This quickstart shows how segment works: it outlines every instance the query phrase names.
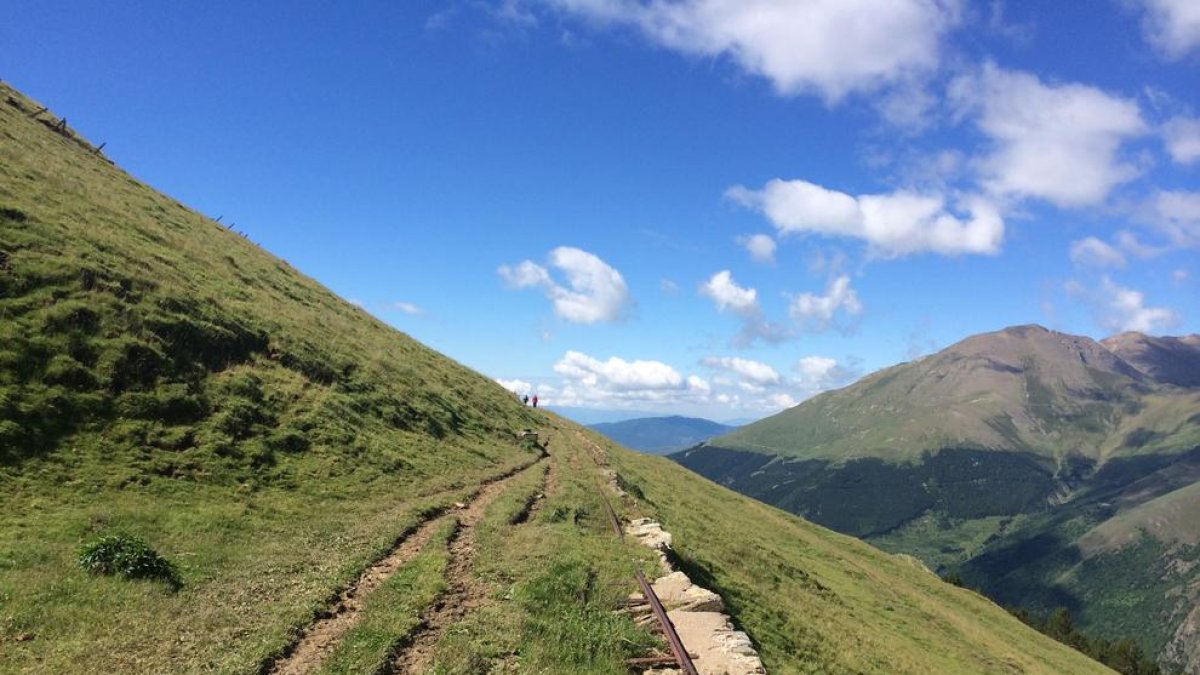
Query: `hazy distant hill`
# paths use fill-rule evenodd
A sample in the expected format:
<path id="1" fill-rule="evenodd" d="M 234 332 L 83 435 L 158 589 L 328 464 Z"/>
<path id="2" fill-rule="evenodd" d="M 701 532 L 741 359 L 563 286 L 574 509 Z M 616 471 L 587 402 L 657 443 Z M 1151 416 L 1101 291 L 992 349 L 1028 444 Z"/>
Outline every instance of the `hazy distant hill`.
<path id="1" fill-rule="evenodd" d="M 667 454 L 693 446 L 715 436 L 732 431 L 734 427 L 704 419 L 679 416 L 641 418 L 611 423 L 601 423 L 589 425 L 593 429 L 627 447 L 653 454 Z"/>
<path id="2" fill-rule="evenodd" d="M 914 553 L 936 568 L 956 569 L 1006 603 L 1045 610 L 1061 604 L 1075 609 L 1084 625 L 1100 636 L 1141 635 L 1146 648 L 1165 655 L 1191 654 L 1170 662 L 1200 669 L 1198 630 L 1182 630 L 1192 603 L 1199 595 L 1200 519 L 1181 516 L 1196 513 L 1197 492 L 1191 486 L 1200 476 L 1200 389 L 1183 387 L 1194 382 L 1198 337 L 1155 338 L 1130 333 L 1101 343 L 1031 325 L 971 337 L 934 355 L 877 372 L 842 390 L 825 393 L 789 410 L 705 442 L 703 446 L 674 456 L 679 462 L 724 485 L 891 550 Z"/>

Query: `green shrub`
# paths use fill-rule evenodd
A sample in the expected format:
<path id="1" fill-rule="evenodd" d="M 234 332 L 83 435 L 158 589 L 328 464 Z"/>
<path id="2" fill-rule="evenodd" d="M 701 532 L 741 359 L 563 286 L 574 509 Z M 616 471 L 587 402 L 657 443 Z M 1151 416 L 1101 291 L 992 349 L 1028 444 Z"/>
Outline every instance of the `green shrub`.
<path id="1" fill-rule="evenodd" d="M 83 547 L 80 552 L 78 562 L 81 567 L 95 574 L 119 575 L 127 579 L 146 579 L 166 582 L 174 591 L 183 586 L 177 570 L 173 564 L 162 557 L 142 540 L 134 536 L 125 534 L 114 534 L 103 536 Z"/>

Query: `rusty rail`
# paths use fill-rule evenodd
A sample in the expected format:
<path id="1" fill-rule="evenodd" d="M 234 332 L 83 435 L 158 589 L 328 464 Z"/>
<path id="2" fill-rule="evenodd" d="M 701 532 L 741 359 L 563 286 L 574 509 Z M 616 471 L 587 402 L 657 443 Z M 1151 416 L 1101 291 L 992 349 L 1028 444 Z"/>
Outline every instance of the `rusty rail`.
<path id="1" fill-rule="evenodd" d="M 640 570 L 635 568 L 635 575 L 643 594 L 659 622 L 675 660 L 685 675 L 699 675 L 689 654 L 678 635 L 665 609 L 648 581 Z M 601 488 L 600 495 L 614 532 L 619 538 L 624 539 L 624 534 L 612 505 Z"/>
<path id="2" fill-rule="evenodd" d="M 682 671 L 687 675 L 699 675 L 690 656 L 678 635 L 665 609 L 656 595 L 652 587 L 640 570 L 635 570 L 635 574 L 644 595 L 649 602 L 662 627 L 671 650 Z"/>

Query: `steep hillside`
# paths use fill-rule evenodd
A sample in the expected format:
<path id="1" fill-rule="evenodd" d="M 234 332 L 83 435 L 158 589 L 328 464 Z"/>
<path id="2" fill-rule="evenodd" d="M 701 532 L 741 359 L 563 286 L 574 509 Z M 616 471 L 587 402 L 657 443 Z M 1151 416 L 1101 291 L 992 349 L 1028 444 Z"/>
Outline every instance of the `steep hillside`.
<path id="1" fill-rule="evenodd" d="M 654 515 L 678 536 L 678 555 L 691 572 L 725 595 L 735 619 L 753 635 L 772 673 L 1105 672 L 1082 655 L 1039 635 L 976 594 L 947 585 L 918 566 L 709 484 L 669 462 L 618 449 L 550 412 L 528 410 L 502 388 L 377 321 L 236 234 L 147 188 L 116 168 L 40 105 L 0 86 L 0 452 L 0 672 L 435 672 L 626 673 L 629 659 L 662 647 L 660 640 L 618 608 L 634 586 L 633 568 L 654 571 L 654 555 L 609 533 L 601 502 L 613 466 L 629 495 L 617 505 L 623 516 Z"/>
<path id="2" fill-rule="evenodd" d="M 1077 612 L 1086 628 L 1111 639 L 1134 632 L 1145 648 L 1160 654 L 1195 596 L 1194 553 L 1186 538 L 1167 544 L 1148 536 L 1139 558 L 1129 552 L 1145 530 L 1155 531 L 1159 512 L 1151 503 L 1200 479 L 1200 392 L 1178 387 L 1193 358 L 1188 339 L 1120 337 L 1124 351 L 1145 354 L 1135 367 L 1101 343 L 1033 326 L 1023 326 L 969 338 L 925 359 L 880 371 L 847 388 L 824 394 L 791 409 L 675 456 L 680 463 L 727 486 L 840 531 L 863 537 L 888 550 L 912 553 L 938 569 L 958 569 L 1001 601 L 1044 613 L 1062 604 Z M 1076 540 L 1093 528 L 1126 532 L 1121 549 L 1094 550 Z M 1173 527 L 1200 535 L 1200 521 L 1184 520 Z M 1121 573 L 1133 589 L 1110 583 Z M 1172 348 L 1135 349 L 1129 345 L 1166 345 Z"/>
<path id="3" fill-rule="evenodd" d="M 819 396 L 799 406 L 711 441 L 711 445 L 730 449 L 766 452 L 801 459 L 843 460 L 862 457 L 877 457 L 890 461 L 912 461 L 925 452 L 959 447 L 1018 452 L 1057 464 L 1070 456 L 1099 461 L 1140 448 L 1142 444 L 1126 444 L 1126 436 L 1154 385 L 1151 379 L 1090 338 L 1055 333 L 1037 326 L 1023 326 L 972 337 L 927 358 L 880 371 L 851 386 Z M 1186 442 L 1160 448 L 1169 451 L 1188 446 Z"/>
<path id="4" fill-rule="evenodd" d="M 1180 337 L 1156 337 L 1134 332 L 1128 332 L 1102 340 L 1104 346 L 1125 361 L 1158 382 L 1186 387 L 1200 387 L 1200 334 Z"/>
<path id="5" fill-rule="evenodd" d="M 734 427 L 703 419 L 677 416 L 630 419 L 620 422 L 591 424 L 590 428 L 627 447 L 653 454 L 667 454 L 696 445 L 715 436 L 732 431 Z"/>

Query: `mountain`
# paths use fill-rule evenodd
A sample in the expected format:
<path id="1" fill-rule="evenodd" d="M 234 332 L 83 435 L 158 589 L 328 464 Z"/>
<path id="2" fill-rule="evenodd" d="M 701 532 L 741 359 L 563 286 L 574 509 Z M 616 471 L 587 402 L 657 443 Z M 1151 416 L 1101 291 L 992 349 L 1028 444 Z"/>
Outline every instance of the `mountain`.
<path id="1" fill-rule="evenodd" d="M 1127 334 L 1102 343 L 1033 326 L 1020 326 L 968 338 L 934 355 L 877 372 L 848 387 L 820 395 L 796 407 L 674 456 L 681 464 L 741 492 L 892 551 L 914 554 L 938 570 L 957 572 L 1001 602 L 1045 613 L 1057 606 L 1069 607 L 1091 633 L 1109 639 L 1132 634 L 1171 667 L 1186 662 L 1195 673 L 1200 645 L 1194 632 L 1175 637 L 1197 597 L 1200 521 L 1177 517 L 1162 526 L 1164 504 L 1189 514 L 1200 469 L 1200 390 L 1185 388 L 1195 355 L 1193 338 L 1152 338 Z M 1096 541 L 1120 541 L 1120 546 L 1096 546 Z"/>
<path id="2" fill-rule="evenodd" d="M 0 664 L 9 672 L 250 672 L 382 672 L 419 662 L 438 672 L 626 673 L 629 660 L 662 647 L 660 639 L 620 610 L 635 587 L 633 569 L 659 570 L 657 554 L 611 533 L 600 495 L 611 494 L 621 518 L 656 518 L 675 538 L 673 558 L 695 581 L 721 594 L 738 628 L 748 631 L 771 673 L 1088 673 L 1108 671 L 1083 655 L 1032 630 L 980 595 L 945 583 L 908 558 L 894 556 L 719 487 L 666 460 L 627 451 L 548 411 L 525 408 L 502 387 L 380 322 L 238 234 L 135 181 L 45 107 L 0 83 L 0 428 Z"/>
<path id="3" fill-rule="evenodd" d="M 703 419 L 677 416 L 649 417 L 610 423 L 601 423 L 589 425 L 593 429 L 624 446 L 652 454 L 667 454 L 693 446 L 713 437 L 733 430 L 734 427 Z"/>
<path id="4" fill-rule="evenodd" d="M 638 418 L 656 416 L 652 412 L 621 409 L 588 408 L 584 407 L 546 405 L 545 407 L 566 418 L 578 424 L 587 425 L 602 423 L 618 422 Z"/>
<path id="5" fill-rule="evenodd" d="M 1113 353 L 1140 371 L 1156 381 L 1186 387 L 1200 387 L 1200 334 L 1181 337 L 1156 337 L 1134 332 L 1127 332 L 1104 340 L 1101 343 Z"/>

